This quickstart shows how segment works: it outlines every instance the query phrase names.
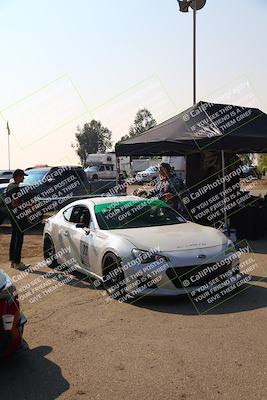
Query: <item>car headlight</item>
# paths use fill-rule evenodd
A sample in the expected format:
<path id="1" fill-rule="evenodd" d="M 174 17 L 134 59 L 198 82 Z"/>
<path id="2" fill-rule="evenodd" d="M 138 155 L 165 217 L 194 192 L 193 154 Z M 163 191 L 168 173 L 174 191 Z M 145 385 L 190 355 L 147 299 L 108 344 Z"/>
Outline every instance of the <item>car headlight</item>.
<path id="1" fill-rule="evenodd" d="M 225 255 L 227 255 L 235 252 L 236 251 L 235 247 L 233 243 L 230 239 L 228 239 L 227 244 L 226 250 L 225 251 Z"/>
<path id="2" fill-rule="evenodd" d="M 4 314 L 2 317 L 3 328 L 5 331 L 9 331 L 12 330 L 14 322 L 15 316 L 11 314 Z"/>
<path id="3" fill-rule="evenodd" d="M 5 285 L 1 288 L 0 293 L 0 300 L 6 300 L 8 303 L 9 304 L 13 303 L 14 299 L 16 299 L 18 295 L 15 286 L 14 286 L 12 281 L 8 275 L 6 273 L 5 276 Z"/>
<path id="4" fill-rule="evenodd" d="M 157 261 L 165 261 L 165 262 L 169 261 L 168 258 L 162 255 L 153 253 L 151 251 L 147 251 L 138 249 L 133 249 L 132 252 L 133 257 L 139 261 L 143 264 L 147 263 L 151 263 Z"/>

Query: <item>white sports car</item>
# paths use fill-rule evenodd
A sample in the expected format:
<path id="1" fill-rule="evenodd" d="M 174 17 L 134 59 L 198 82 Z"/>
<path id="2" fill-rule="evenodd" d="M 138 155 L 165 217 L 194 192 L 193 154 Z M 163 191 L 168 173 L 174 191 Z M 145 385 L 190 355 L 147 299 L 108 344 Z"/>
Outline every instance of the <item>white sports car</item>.
<path id="1" fill-rule="evenodd" d="M 132 296 L 152 295 L 163 296 L 184 294 L 195 290 L 201 287 L 211 287 L 226 279 L 230 275 L 237 274 L 239 261 L 232 242 L 222 233 L 214 228 L 206 227 L 187 221 L 168 205 L 162 201 L 142 198 L 133 196 L 123 197 L 102 197 L 76 201 L 68 205 L 46 221 L 43 238 L 44 255 L 47 262 L 52 268 L 63 264 L 68 265 L 69 260 L 74 260 L 74 268 L 96 279 L 95 286 L 103 284 L 109 294 L 118 299 L 126 299 Z"/>

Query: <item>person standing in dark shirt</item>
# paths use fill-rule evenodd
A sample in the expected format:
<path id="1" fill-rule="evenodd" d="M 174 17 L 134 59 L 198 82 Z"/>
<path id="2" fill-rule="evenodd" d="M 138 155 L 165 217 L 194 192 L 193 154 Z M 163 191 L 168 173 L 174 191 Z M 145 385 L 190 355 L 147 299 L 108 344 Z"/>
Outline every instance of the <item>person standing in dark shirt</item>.
<path id="1" fill-rule="evenodd" d="M 22 198 L 19 193 L 20 191 L 19 184 L 23 182 L 25 176 L 27 176 L 23 170 L 19 169 L 14 171 L 13 176 L 14 182 L 10 183 L 7 188 L 6 195 L 7 203 L 9 207 L 10 217 L 12 229 L 12 233 L 10 245 L 10 254 L 11 268 L 20 269 L 24 269 L 28 267 L 21 261 L 21 257 L 24 234 L 20 225 L 19 220 L 17 217 L 22 208 Z"/>

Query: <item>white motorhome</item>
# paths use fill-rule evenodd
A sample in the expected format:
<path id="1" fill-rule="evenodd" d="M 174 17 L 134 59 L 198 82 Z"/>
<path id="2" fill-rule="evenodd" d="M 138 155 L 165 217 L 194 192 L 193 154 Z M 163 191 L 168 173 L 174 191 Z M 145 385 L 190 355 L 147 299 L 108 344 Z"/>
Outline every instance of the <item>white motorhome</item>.
<path id="1" fill-rule="evenodd" d="M 118 167 L 121 174 L 122 173 L 125 177 L 130 175 L 131 171 L 130 166 L 130 157 L 119 157 L 116 161 L 116 155 L 114 151 L 109 153 L 104 153 L 88 154 L 86 161 L 87 167 L 85 171 L 89 179 L 105 179 L 116 178 L 118 171 Z"/>

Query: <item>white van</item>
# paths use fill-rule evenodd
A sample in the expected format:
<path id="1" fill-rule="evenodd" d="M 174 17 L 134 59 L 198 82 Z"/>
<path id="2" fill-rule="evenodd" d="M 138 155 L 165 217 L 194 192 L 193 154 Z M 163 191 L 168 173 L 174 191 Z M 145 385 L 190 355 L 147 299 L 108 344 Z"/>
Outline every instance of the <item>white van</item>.
<path id="1" fill-rule="evenodd" d="M 89 166 L 85 169 L 85 171 L 87 175 L 88 179 L 107 179 L 116 178 L 116 170 L 114 170 L 114 165 L 112 164 L 103 164 L 99 165 Z"/>

